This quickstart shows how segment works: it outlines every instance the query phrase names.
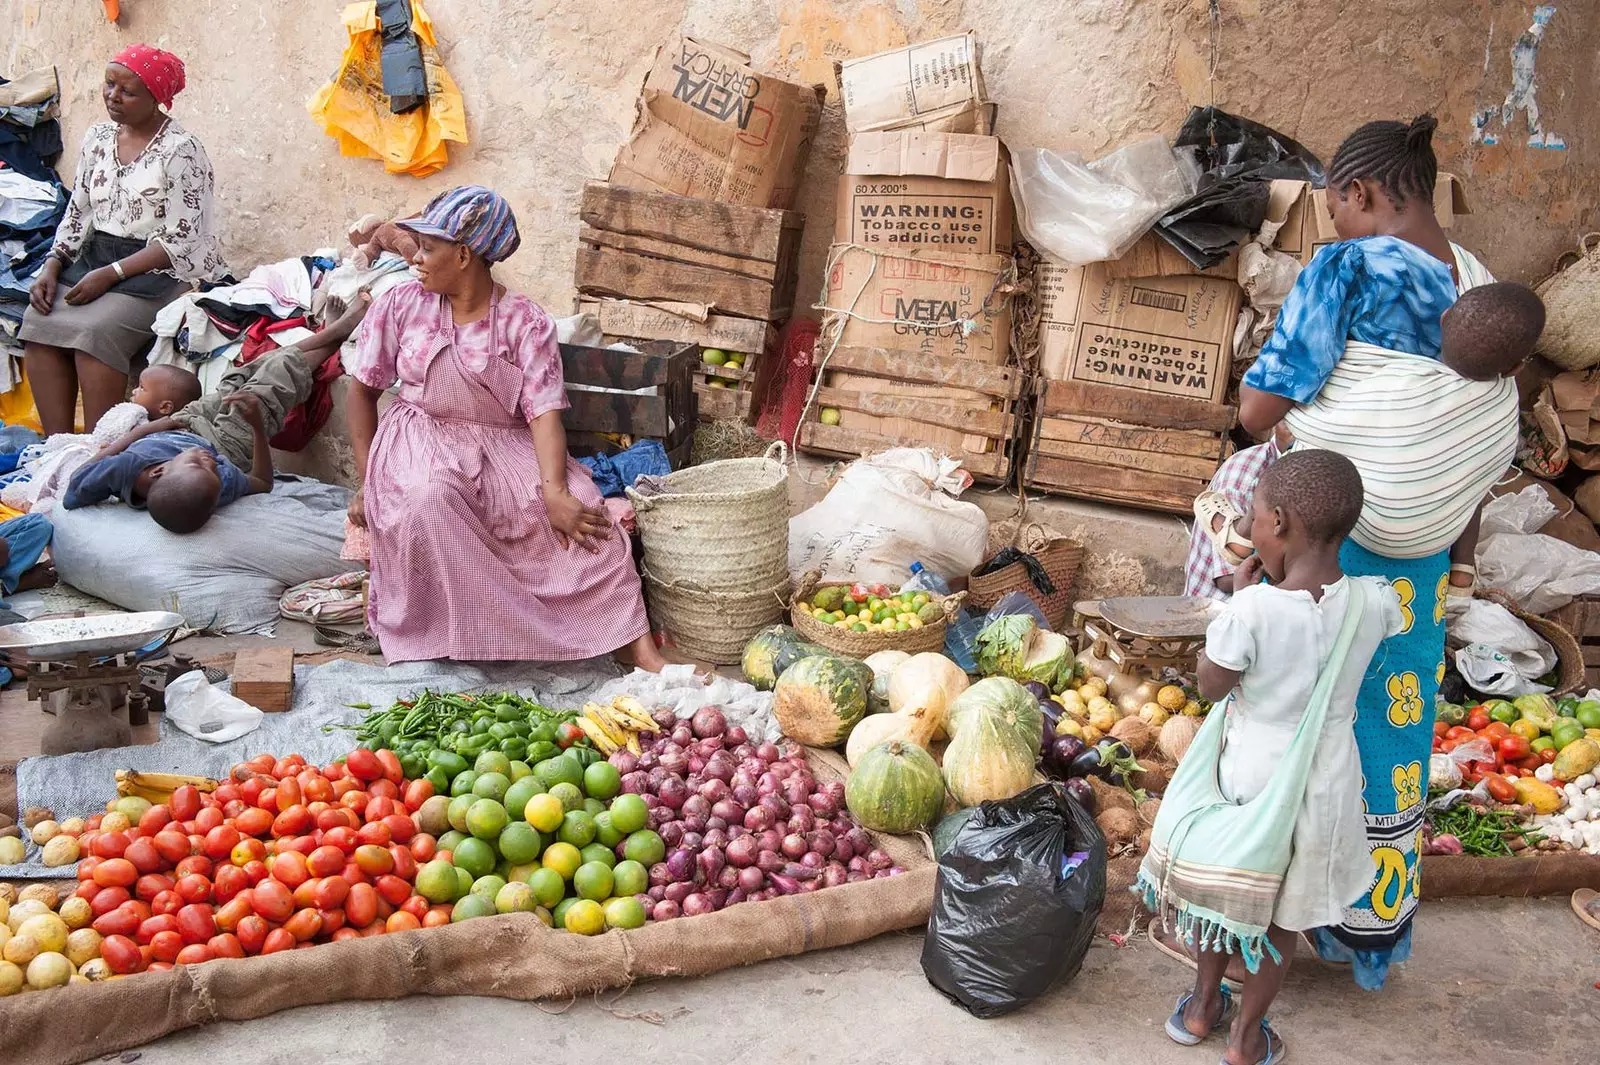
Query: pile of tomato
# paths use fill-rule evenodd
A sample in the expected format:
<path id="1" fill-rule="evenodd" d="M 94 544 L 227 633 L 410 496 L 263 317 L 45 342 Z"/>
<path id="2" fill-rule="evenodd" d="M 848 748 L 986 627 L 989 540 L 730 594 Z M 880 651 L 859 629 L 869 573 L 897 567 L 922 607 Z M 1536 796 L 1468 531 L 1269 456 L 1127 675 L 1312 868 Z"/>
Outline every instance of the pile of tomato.
<path id="1" fill-rule="evenodd" d="M 208 794 L 188 785 L 175 789 L 166 803 L 153 805 L 127 830 L 102 830 L 101 818 L 92 818 L 79 841 L 87 857 L 79 864 L 77 895 L 90 901 L 94 929 L 104 937 L 100 952 L 114 974 L 154 971 L 221 958 L 265 954 L 327 942 L 448 923 L 450 910 L 431 907 L 411 887 L 419 864 L 435 857 L 436 839 L 418 831 L 411 814 L 434 793 L 428 780 L 405 781 L 398 758 L 390 751 L 355 750 L 345 762 L 313 767 L 300 755 L 263 755 L 234 767 L 228 780 Z"/>
<path id="2" fill-rule="evenodd" d="M 1483 780 L 1492 798 L 1501 802 L 1516 802 L 1519 796 L 1511 781 L 1523 775 L 1532 776 L 1541 765 L 1554 763 L 1558 749 L 1537 725 L 1525 719 L 1509 703 L 1500 703 L 1492 709 L 1482 706 L 1468 708 L 1462 724 L 1452 725 L 1442 719 L 1434 721 L 1433 753 L 1449 753 L 1476 740 L 1485 741 L 1471 750 L 1480 752 L 1487 748 L 1487 755 L 1481 758 L 1458 758 L 1464 782 L 1470 786 Z"/>

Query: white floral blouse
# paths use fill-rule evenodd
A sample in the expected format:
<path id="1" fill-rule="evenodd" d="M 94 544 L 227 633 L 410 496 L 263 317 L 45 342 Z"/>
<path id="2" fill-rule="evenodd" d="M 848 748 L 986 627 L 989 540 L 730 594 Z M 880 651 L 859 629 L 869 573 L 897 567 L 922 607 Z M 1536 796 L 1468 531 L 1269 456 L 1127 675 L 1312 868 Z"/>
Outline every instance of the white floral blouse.
<path id="1" fill-rule="evenodd" d="M 172 269 L 159 271 L 185 281 L 213 281 L 227 274 L 227 266 L 212 228 L 211 212 L 213 173 L 209 158 L 197 138 L 170 119 L 134 161 L 122 166 L 117 158 L 117 124 L 109 121 L 90 126 L 83 139 L 72 196 L 56 234 L 56 251 L 76 259 L 93 232 L 159 243 L 169 254 Z"/>

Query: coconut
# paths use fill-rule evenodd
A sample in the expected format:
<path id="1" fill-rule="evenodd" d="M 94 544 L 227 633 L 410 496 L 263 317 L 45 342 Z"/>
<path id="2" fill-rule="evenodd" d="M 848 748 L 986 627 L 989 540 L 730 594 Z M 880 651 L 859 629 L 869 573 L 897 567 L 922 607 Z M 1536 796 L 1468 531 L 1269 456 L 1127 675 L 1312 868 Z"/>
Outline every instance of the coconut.
<path id="1" fill-rule="evenodd" d="M 1176 767 L 1166 763 L 1148 760 L 1140 764 L 1145 765 L 1144 770 L 1130 774 L 1130 783 L 1135 787 L 1153 795 L 1161 795 L 1167 790 Z"/>
<path id="2" fill-rule="evenodd" d="M 1095 795 L 1095 809 L 1102 811 L 1110 809 L 1121 809 L 1132 813 L 1135 809 L 1134 799 L 1126 790 L 1095 777 L 1087 777 L 1088 782 Z"/>
<path id="3" fill-rule="evenodd" d="M 1138 836 L 1136 842 L 1136 849 L 1138 853 L 1142 855 L 1148 852 L 1152 838 L 1152 830 L 1146 827 Z"/>
<path id="4" fill-rule="evenodd" d="M 1142 823 L 1153 826 L 1161 804 L 1160 798 L 1151 798 L 1139 804 L 1136 811 Z"/>
<path id="5" fill-rule="evenodd" d="M 1143 756 L 1153 749 L 1158 739 L 1158 733 L 1156 729 L 1137 717 L 1123 717 L 1112 725 L 1108 733 L 1113 737 L 1126 743 L 1136 757 Z"/>
<path id="6" fill-rule="evenodd" d="M 1158 740 L 1158 746 L 1165 759 L 1174 763 L 1180 763 L 1202 725 L 1199 718 L 1174 714 L 1162 725 Z"/>
<path id="7" fill-rule="evenodd" d="M 1103 809 L 1095 820 L 1106 840 L 1109 849 L 1115 850 L 1134 842 L 1138 838 L 1140 827 L 1137 816 L 1132 810 L 1120 806 L 1109 809 Z"/>

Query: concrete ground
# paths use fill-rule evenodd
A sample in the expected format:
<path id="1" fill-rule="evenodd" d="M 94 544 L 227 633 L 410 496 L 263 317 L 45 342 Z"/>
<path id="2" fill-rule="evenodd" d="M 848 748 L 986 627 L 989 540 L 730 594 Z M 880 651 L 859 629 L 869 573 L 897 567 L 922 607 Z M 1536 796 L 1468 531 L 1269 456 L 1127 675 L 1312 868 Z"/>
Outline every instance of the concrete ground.
<path id="1" fill-rule="evenodd" d="M 589 1053 L 601 1060 L 673 1065 L 704 1062 L 872 1062 L 888 1065 L 981 1061 L 985 1065 L 1091 1062 L 1144 1065 L 1217 1062 L 1221 1041 L 1187 1049 L 1171 1043 L 1160 1028 L 1188 973 L 1141 939 L 1122 949 L 1098 938 L 1079 977 L 1022 1011 L 1000 1019 L 979 1021 L 938 995 L 920 970 L 921 934 L 902 934 L 690 980 L 665 980 L 572 1003 L 526 1003 L 490 998 L 413 998 L 391 1002 L 357 1002 L 289 1011 L 251 1022 L 226 1023 L 179 1033 L 140 1048 L 139 1065 L 245 1061 L 323 1065 L 410 1060 L 572 1062 Z M 1417 928 L 1419 955 L 1378 996 L 1360 992 L 1345 975 L 1302 957 L 1272 1014 L 1296 1061 L 1305 1065 L 1472 1062 L 1506 1065 L 1575 1065 L 1600 1059 L 1600 936 L 1577 922 L 1563 897 L 1539 900 L 1447 900 L 1424 905 Z"/>

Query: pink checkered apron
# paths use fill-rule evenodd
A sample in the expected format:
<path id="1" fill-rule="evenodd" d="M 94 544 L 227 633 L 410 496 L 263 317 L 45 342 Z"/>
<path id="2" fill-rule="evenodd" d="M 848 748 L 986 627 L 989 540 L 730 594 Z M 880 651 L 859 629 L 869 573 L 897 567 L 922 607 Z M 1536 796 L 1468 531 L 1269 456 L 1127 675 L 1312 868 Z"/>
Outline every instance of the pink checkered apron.
<path id="1" fill-rule="evenodd" d="M 543 504 L 538 462 L 527 420 L 518 412 L 523 373 L 503 357 L 499 326 L 491 321 L 491 354 L 483 371 L 468 370 L 457 355 L 452 324 L 437 333 L 419 402 L 397 401 L 384 412 L 373 443 L 364 491 L 371 543 L 369 625 L 389 663 L 434 659 L 567 661 L 595 657 L 623 646 L 649 631 L 628 537 L 615 527 L 597 554 L 559 544 Z M 586 469 L 567 456 L 568 491 L 587 506 L 601 508 L 602 499 Z"/>

